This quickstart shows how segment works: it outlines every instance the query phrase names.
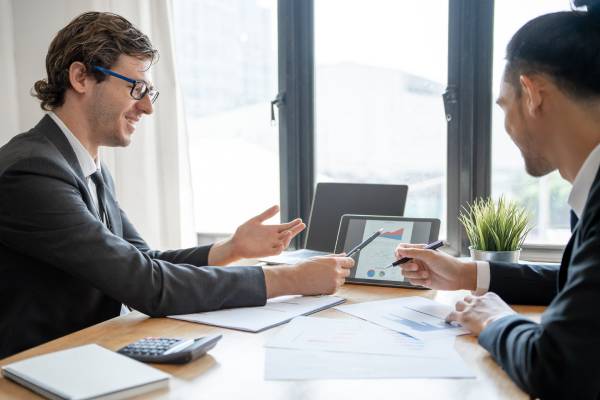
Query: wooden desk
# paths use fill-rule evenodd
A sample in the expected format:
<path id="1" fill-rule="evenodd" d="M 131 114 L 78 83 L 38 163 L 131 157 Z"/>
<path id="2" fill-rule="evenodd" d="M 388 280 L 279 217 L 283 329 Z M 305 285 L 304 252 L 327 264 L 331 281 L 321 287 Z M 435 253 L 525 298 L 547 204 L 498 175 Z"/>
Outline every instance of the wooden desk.
<path id="1" fill-rule="evenodd" d="M 155 366 L 173 375 L 169 388 L 147 394 L 142 398 L 165 399 L 241 399 L 249 398 L 270 399 L 392 399 L 529 399 L 526 395 L 514 384 L 483 348 L 478 345 L 475 337 L 465 336 L 456 339 L 455 348 L 475 373 L 477 379 L 392 379 L 358 380 L 284 381 L 264 381 L 264 340 L 277 332 L 281 326 L 258 334 L 248 333 L 162 318 L 152 319 L 137 312 L 133 312 L 36 347 L 0 361 L 1 365 L 36 355 L 89 343 L 96 343 L 113 350 L 146 336 L 172 336 L 192 338 L 208 334 L 223 333 L 223 338 L 208 355 L 192 363 L 183 366 L 159 365 Z M 449 292 L 373 287 L 347 284 L 337 293 L 351 303 L 385 299 L 401 296 L 425 296 L 451 305 L 468 292 Z M 39 399 L 37 395 L 8 380 L 0 377 L 0 399 Z M 537 320 L 544 307 L 518 306 L 517 311 Z M 320 317 L 335 318 L 353 318 L 336 310 L 330 309 L 315 314 Z"/>

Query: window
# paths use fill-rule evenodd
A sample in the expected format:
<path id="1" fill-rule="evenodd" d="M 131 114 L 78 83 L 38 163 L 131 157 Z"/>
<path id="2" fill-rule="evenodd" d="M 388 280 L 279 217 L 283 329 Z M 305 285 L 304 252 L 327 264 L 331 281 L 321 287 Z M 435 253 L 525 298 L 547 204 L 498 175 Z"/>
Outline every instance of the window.
<path id="1" fill-rule="evenodd" d="M 504 115 L 501 109 L 494 104 L 492 118 L 492 194 L 496 198 L 503 194 L 508 197 L 514 199 L 531 211 L 533 229 L 527 237 L 527 244 L 544 244 L 565 245 L 570 236 L 569 211 L 567 201 L 571 186 L 556 172 L 541 178 L 534 178 L 527 175 L 519 149 L 512 142 L 504 128 Z M 515 32 L 528 21 L 542 14 L 564 10 L 570 10 L 568 1 L 560 0 L 532 0 L 528 1 L 504 0 L 495 2 L 493 81 L 494 99 L 497 98 L 505 63 L 504 59 L 506 46 Z"/>
<path id="2" fill-rule="evenodd" d="M 541 179 L 527 177 L 519 151 L 504 131 L 502 110 L 494 104 L 490 122 L 490 81 L 493 75 L 493 98 L 497 97 L 508 39 L 527 21 L 543 13 L 570 9 L 567 0 L 531 0 L 527 2 L 482 0 L 477 2 L 436 0 L 426 3 L 385 0 L 329 0 L 325 1 L 265 0 L 179 0 L 174 3 L 178 73 L 184 90 L 198 231 L 205 233 L 229 233 L 242 221 L 279 201 L 279 138 L 281 134 L 284 219 L 308 216 L 313 183 L 327 181 L 409 184 L 406 216 L 437 217 L 443 221 L 440 237 L 446 237 L 457 253 L 466 249 L 466 240 L 454 214 L 477 197 L 503 194 L 520 202 L 532 211 L 534 228 L 528 237 L 528 244 L 564 245 L 569 235 L 569 216 L 566 202 L 570 188 L 556 173 Z M 279 91 L 285 98 L 280 105 L 281 127 L 269 124 L 270 102 Z M 442 95 L 448 85 L 452 117 L 447 124 Z M 283 22 L 278 30 L 277 19 Z"/>
<path id="3" fill-rule="evenodd" d="M 314 2 L 315 30 L 315 144 L 316 182 L 325 181 L 409 184 L 409 190 L 405 215 L 416 217 L 436 217 L 446 221 L 446 141 L 447 133 L 442 94 L 446 88 L 448 57 L 448 1 L 440 0 L 428 3 L 426 9 L 418 2 L 408 2 L 393 0 L 329 0 Z M 445 236 L 445 226 L 439 235 Z"/>
<path id="4" fill-rule="evenodd" d="M 188 134 L 195 207 L 196 228 L 207 241 L 232 232 L 242 222 L 274 204 L 279 204 L 279 154 L 277 128 L 270 125 L 270 101 L 277 91 L 277 0 L 179 0 L 174 3 L 176 63 L 183 92 Z"/>

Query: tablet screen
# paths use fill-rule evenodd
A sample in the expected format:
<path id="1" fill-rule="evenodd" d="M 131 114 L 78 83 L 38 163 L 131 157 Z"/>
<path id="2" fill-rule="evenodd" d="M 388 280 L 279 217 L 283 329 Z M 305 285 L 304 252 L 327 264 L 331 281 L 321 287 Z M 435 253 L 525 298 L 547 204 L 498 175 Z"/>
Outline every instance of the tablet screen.
<path id="1" fill-rule="evenodd" d="M 380 217 L 376 219 L 370 219 L 363 217 L 354 217 L 345 216 L 346 220 L 342 225 L 345 230 L 343 249 L 346 252 L 369 237 L 379 229 L 383 228 L 383 233 L 361 251 L 354 257 L 356 261 L 355 266 L 352 271 L 350 277 L 359 280 L 368 280 L 400 282 L 405 281 L 399 267 L 384 268 L 397 260 L 393 252 L 399 243 L 429 243 L 437 239 L 439 228 L 439 221 L 430 219 L 414 219 L 406 218 L 384 219 Z"/>

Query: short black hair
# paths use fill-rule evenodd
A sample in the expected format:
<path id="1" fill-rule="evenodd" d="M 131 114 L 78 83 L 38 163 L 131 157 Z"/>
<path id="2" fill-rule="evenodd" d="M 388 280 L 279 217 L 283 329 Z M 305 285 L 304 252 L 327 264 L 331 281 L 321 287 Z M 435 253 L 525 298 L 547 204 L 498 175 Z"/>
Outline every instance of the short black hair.
<path id="1" fill-rule="evenodd" d="M 587 6 L 587 11 L 576 10 L 552 13 L 540 16 L 530 21 L 518 30 L 509 43 L 506 50 L 506 61 L 505 80 L 512 84 L 520 94 L 519 75 L 541 73 L 548 75 L 565 93 L 577 98 L 588 99 L 600 97 L 600 0 L 573 0 L 575 6 Z"/>

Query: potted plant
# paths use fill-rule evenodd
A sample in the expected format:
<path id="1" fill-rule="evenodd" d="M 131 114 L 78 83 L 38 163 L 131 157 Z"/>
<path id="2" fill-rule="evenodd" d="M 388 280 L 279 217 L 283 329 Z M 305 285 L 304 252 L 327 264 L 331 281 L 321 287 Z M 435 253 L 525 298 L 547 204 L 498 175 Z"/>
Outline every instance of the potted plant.
<path id="1" fill-rule="evenodd" d="M 517 262 L 519 258 L 522 245 L 531 228 L 528 228 L 529 216 L 526 210 L 513 201 L 505 200 L 502 195 L 496 204 L 493 199 L 477 199 L 474 203 L 463 209 L 459 216 L 459 220 L 464 227 L 471 245 L 469 249 L 473 260 L 494 261 Z"/>

